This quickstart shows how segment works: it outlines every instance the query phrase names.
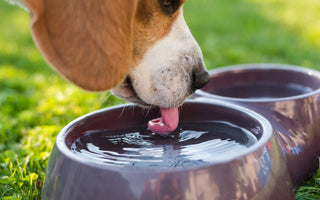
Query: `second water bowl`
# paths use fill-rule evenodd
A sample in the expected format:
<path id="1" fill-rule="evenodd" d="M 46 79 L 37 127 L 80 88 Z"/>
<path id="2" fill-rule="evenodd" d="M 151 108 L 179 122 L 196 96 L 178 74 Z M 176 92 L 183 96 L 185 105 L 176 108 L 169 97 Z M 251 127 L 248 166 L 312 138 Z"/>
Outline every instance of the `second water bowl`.
<path id="1" fill-rule="evenodd" d="M 320 139 L 320 111 L 319 107 L 320 83 L 320 74 L 318 71 L 296 66 L 277 64 L 248 64 L 246 65 L 240 65 L 224 67 L 210 71 L 210 82 L 203 89 L 196 92 L 196 97 L 202 97 L 213 99 L 218 99 L 231 102 L 248 108 L 257 112 L 267 118 L 271 123 L 275 131 L 276 138 L 286 158 L 287 165 L 294 185 L 297 186 L 310 177 L 317 168 L 319 163 L 317 155 L 320 153 L 320 146 L 318 142 Z"/>

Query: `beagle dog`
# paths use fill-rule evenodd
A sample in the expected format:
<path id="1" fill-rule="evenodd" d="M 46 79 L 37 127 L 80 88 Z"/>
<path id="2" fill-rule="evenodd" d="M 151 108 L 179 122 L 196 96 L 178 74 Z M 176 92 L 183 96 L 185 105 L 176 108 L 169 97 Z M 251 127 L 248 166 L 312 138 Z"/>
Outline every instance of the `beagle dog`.
<path id="1" fill-rule="evenodd" d="M 40 51 L 49 63 L 64 77 L 83 89 L 91 91 L 98 91 L 111 90 L 113 94 L 131 102 L 144 106 L 159 106 L 162 116 L 158 119 L 150 121 L 148 125 L 151 130 L 158 133 L 167 134 L 174 130 L 178 124 L 178 108 L 188 96 L 208 82 L 209 76 L 204 64 L 201 50 L 188 28 L 183 16 L 182 6 L 185 0 L 123 0 L 119 1 L 105 0 L 20 0 L 30 12 L 31 19 L 30 23 L 33 39 Z"/>

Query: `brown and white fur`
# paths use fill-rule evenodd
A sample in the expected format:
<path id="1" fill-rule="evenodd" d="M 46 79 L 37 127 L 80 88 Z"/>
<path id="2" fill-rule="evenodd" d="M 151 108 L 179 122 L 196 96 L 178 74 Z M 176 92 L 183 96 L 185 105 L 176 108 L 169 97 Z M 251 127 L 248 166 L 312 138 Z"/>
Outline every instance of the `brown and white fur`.
<path id="1" fill-rule="evenodd" d="M 100 91 L 112 89 L 112 93 L 128 101 L 137 103 L 143 106 L 158 106 L 164 108 L 178 107 L 196 89 L 200 88 L 206 84 L 209 77 L 204 65 L 201 50 L 189 30 L 183 16 L 182 6 L 185 0 L 123 0 L 119 1 L 103 0 L 21 0 L 30 12 L 31 20 L 31 28 L 34 41 L 48 62 L 60 73 L 72 82 L 85 90 Z"/>

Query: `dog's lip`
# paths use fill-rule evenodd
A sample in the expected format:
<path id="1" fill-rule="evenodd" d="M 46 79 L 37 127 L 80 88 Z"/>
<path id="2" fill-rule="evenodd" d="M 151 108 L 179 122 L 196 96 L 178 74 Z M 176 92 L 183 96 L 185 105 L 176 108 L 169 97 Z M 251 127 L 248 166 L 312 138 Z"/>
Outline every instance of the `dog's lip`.
<path id="1" fill-rule="evenodd" d="M 122 87 L 123 87 L 131 94 L 128 96 L 122 98 L 124 98 L 129 101 L 133 103 L 135 103 L 142 107 L 148 107 L 146 108 L 154 107 L 158 107 L 162 109 L 170 109 L 180 107 L 180 105 L 173 107 L 165 107 L 160 105 L 156 105 L 150 104 L 146 102 L 141 98 L 140 98 L 138 94 L 134 88 L 131 82 L 130 76 L 129 78 L 128 76 L 124 82 L 123 81 Z"/>
<path id="2" fill-rule="evenodd" d="M 159 134 L 169 134 L 177 128 L 179 121 L 179 116 L 178 109 L 177 107 L 173 108 L 164 108 L 160 107 L 161 117 L 156 119 L 150 120 L 148 123 L 148 128 L 152 131 Z M 131 91 L 134 95 L 137 101 L 138 100 L 140 104 L 140 105 L 147 106 L 152 106 L 150 105 L 145 102 L 140 98 L 132 85 L 130 77 L 129 76 L 126 80 L 126 87 L 131 90 Z"/>
<path id="3" fill-rule="evenodd" d="M 178 107 L 169 108 L 165 108 L 160 106 L 156 106 L 159 107 L 161 113 L 161 117 L 156 119 L 151 120 L 148 122 L 148 126 L 151 131 L 160 134 L 169 134 L 177 128 L 179 120 Z M 118 88 L 114 90 L 114 94 L 126 100 L 137 104 L 141 107 L 145 107 L 147 108 L 154 107 L 157 105 L 152 105 L 147 103 L 141 99 L 135 90 L 131 82 L 131 81 L 130 77 L 127 77 L 125 81 Z"/>
<path id="4" fill-rule="evenodd" d="M 133 86 L 131 82 L 131 79 L 128 75 L 127 77 L 123 83 L 121 85 L 121 90 L 127 95 L 122 95 L 118 93 L 114 94 L 128 101 L 136 104 L 142 107 L 150 107 L 154 105 L 152 105 L 147 103 L 141 99 L 136 91 Z"/>

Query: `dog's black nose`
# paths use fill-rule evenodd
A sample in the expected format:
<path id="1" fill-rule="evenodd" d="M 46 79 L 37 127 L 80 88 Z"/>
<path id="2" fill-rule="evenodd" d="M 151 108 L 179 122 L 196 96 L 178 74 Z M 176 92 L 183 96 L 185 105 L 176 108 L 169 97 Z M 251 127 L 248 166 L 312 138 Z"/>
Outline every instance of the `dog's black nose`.
<path id="1" fill-rule="evenodd" d="M 203 70 L 204 71 L 197 72 L 193 72 L 193 86 L 194 90 L 199 89 L 201 89 L 203 87 L 209 82 L 210 78 L 209 73 L 207 71 Z"/>

